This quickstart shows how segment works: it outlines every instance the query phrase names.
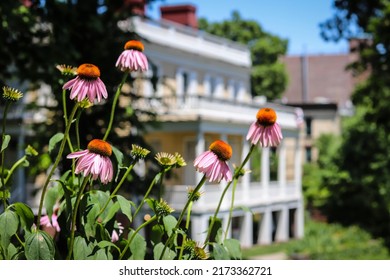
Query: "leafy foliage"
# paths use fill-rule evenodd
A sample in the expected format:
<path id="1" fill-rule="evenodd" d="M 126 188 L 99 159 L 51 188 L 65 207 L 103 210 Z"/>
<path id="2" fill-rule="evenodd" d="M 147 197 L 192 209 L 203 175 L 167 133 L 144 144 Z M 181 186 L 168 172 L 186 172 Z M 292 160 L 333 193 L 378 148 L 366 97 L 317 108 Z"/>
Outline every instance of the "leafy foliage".
<path id="1" fill-rule="evenodd" d="M 305 226 L 305 237 L 301 240 L 292 243 L 287 246 L 287 252 L 290 257 L 295 258 L 305 258 L 317 260 L 372 260 L 389 259 L 390 255 L 382 240 L 380 239 L 374 240 L 370 234 L 356 226 L 344 227 L 338 224 L 329 224 L 310 221 Z"/>
<path id="2" fill-rule="evenodd" d="M 218 23 L 210 23 L 202 17 L 199 21 L 199 28 L 217 36 L 224 37 L 229 39 L 249 46 L 251 53 L 252 64 L 251 83 L 253 96 L 263 95 L 272 100 L 280 98 L 286 87 L 287 81 L 287 74 L 283 65 L 279 60 L 280 56 L 284 55 L 287 50 L 287 40 L 279 38 L 279 37 L 263 30 L 259 23 L 253 20 L 248 20 L 242 19 L 238 11 L 232 11 L 231 19 Z"/>
<path id="3" fill-rule="evenodd" d="M 389 1 L 377 0 L 373 1 L 363 0 L 356 1 L 336 0 L 334 4 L 336 9 L 334 17 L 325 22 L 322 27 L 324 37 L 332 40 L 348 39 L 352 36 L 357 37 L 357 43 L 354 50 L 358 55 L 358 59 L 350 67 L 363 82 L 358 85 L 353 94 L 352 99 L 357 108 L 356 114 L 347 124 L 344 130 L 342 141 L 338 154 L 331 163 L 337 165 L 342 173 L 347 175 L 341 177 L 335 172 L 324 181 L 331 193 L 326 204 L 326 211 L 331 221 L 336 221 L 346 224 L 358 224 L 369 230 L 375 236 L 385 237 L 386 245 L 390 245 L 390 227 L 388 222 L 390 218 L 390 178 L 389 174 L 390 162 L 389 138 L 390 124 L 388 114 L 390 91 L 390 83 L 387 78 L 390 73 L 390 27 L 388 23 L 390 18 L 390 5 Z"/>

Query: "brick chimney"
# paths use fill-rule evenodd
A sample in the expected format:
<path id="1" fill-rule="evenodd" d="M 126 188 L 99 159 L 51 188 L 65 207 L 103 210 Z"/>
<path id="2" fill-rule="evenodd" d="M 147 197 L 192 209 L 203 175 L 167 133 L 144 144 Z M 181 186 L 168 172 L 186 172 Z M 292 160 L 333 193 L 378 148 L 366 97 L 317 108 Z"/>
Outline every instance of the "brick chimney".
<path id="1" fill-rule="evenodd" d="M 188 4 L 184 5 L 176 5 L 164 6 L 160 7 L 161 17 L 162 19 L 171 21 L 187 26 L 197 29 L 198 28 L 198 24 L 196 14 L 196 7 L 192 5 Z"/>
<path id="2" fill-rule="evenodd" d="M 145 0 L 124 0 L 124 6 L 126 9 L 130 9 L 132 13 L 141 16 L 145 16 L 145 7 L 146 5 Z"/>

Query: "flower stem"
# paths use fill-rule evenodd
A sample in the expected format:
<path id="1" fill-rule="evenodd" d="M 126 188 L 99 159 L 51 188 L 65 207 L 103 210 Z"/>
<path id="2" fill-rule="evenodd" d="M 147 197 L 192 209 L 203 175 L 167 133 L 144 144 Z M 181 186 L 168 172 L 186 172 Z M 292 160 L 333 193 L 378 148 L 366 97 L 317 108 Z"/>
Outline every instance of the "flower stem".
<path id="1" fill-rule="evenodd" d="M 78 213 L 78 209 L 81 199 L 82 195 L 89 180 L 89 176 L 87 177 L 85 177 L 81 187 L 78 193 L 74 207 L 74 208 L 72 211 L 72 216 L 71 231 L 69 244 L 67 260 L 70 260 L 71 257 L 73 252 L 74 241 L 75 237 L 76 221 Z"/>
<path id="2" fill-rule="evenodd" d="M 63 89 L 62 94 L 63 110 L 65 124 L 66 126 L 68 121 L 67 114 L 67 108 L 66 95 L 66 91 L 67 90 Z"/>
<path id="3" fill-rule="evenodd" d="M 175 227 L 172 232 L 172 233 L 165 244 L 159 259 L 161 260 L 164 254 L 166 249 L 172 241 L 174 239 L 176 232 L 179 227 L 181 223 L 185 213 L 193 200 L 193 199 L 196 194 L 204 184 L 207 178 L 206 179 L 206 175 L 204 175 L 200 181 L 191 194 L 191 195 L 188 199 L 178 219 Z"/>
<path id="4" fill-rule="evenodd" d="M 132 234 L 129 240 L 123 250 L 119 257 L 119 260 L 121 260 L 124 256 L 138 232 L 149 224 L 157 220 L 157 216 L 155 215 L 138 227 Z"/>
<path id="5" fill-rule="evenodd" d="M 79 151 L 80 147 L 80 143 L 79 126 L 79 121 L 81 116 L 82 110 L 81 110 L 77 113 L 75 126 L 76 138 L 76 145 L 77 145 L 76 147 Z"/>
<path id="6" fill-rule="evenodd" d="M 79 103 L 76 103 L 73 109 L 69 118 L 65 129 L 64 136 L 61 142 L 58 154 L 57 155 L 56 159 L 47 177 L 42 190 L 42 194 L 40 200 L 37 218 L 37 228 L 39 228 L 41 215 L 42 213 L 43 204 L 46 191 L 49 184 L 52 176 L 61 159 L 65 146 L 65 144 L 67 140 L 72 121 L 79 107 Z"/>
<path id="7" fill-rule="evenodd" d="M 183 232 L 186 232 L 189 228 L 191 215 L 192 205 L 193 207 L 193 201 L 191 201 L 188 207 L 186 222 L 185 227 L 186 231 Z M 182 244 L 179 255 L 179 258 L 177 259 L 181 260 L 183 256 L 184 249 L 184 245 L 186 241 L 187 235 L 186 233 L 183 234 L 183 239 Z"/>
<path id="8" fill-rule="evenodd" d="M 238 180 L 239 179 L 235 178 L 233 184 L 232 194 L 230 210 L 229 211 L 229 216 L 225 232 L 225 236 L 224 239 L 228 238 L 227 237 L 231 222 L 233 212 L 235 197 L 235 193 L 237 185 Z"/>
<path id="9" fill-rule="evenodd" d="M 8 175 L 7 176 L 4 181 L 4 184 L 7 184 L 8 181 L 17 167 L 25 161 L 27 157 L 25 154 L 22 158 L 21 158 L 16 162 L 15 162 L 9 171 Z"/>
<path id="10" fill-rule="evenodd" d="M 129 73 L 130 72 L 126 71 L 123 76 L 121 83 L 119 84 L 116 92 L 114 98 L 112 106 L 110 118 L 108 126 L 104 136 L 102 140 L 106 140 L 112 128 L 112 126 L 115 114 L 115 110 L 123 85 L 125 82 Z"/>
<path id="11" fill-rule="evenodd" d="M 116 194 L 119 190 L 121 186 L 122 186 L 128 175 L 134 167 L 135 163 L 132 163 L 127 169 L 124 175 L 123 175 L 121 180 L 110 195 L 108 199 L 103 207 L 99 212 L 99 213 L 96 217 L 96 219 L 103 213 L 109 204 L 110 201 L 114 198 Z"/>
<path id="12" fill-rule="evenodd" d="M 204 246 L 206 246 L 209 240 L 211 233 L 213 227 L 223 201 L 224 197 L 232 182 L 231 180 L 226 186 L 222 193 L 218 204 L 213 217 L 211 220 L 208 230 L 206 238 L 204 242 Z M 233 180 L 237 180 L 239 178 L 240 174 L 241 171 L 249 159 L 256 146 L 252 143 L 250 150 L 241 164 L 235 171 L 234 175 L 233 176 Z"/>
<path id="13" fill-rule="evenodd" d="M 159 173 L 161 177 L 161 172 L 159 172 L 152 181 L 150 185 L 141 202 L 134 213 L 134 215 L 132 217 L 133 222 L 135 218 L 141 209 L 144 204 L 144 203 L 146 199 L 149 195 L 154 186 L 155 185 L 158 178 L 158 176 L 157 176 Z"/>
<path id="14" fill-rule="evenodd" d="M 4 173 L 5 167 L 4 168 L 5 154 L 5 149 L 1 151 L 1 163 L 0 161 L 1 171 L 1 187 L 4 191 L 2 199 L 3 199 L 4 210 L 5 209 L 7 208 L 7 201 L 5 193 L 6 188 L 5 185 Z M 5 133 L 6 119 L 7 113 L 11 103 L 10 102 L 6 102 L 5 108 L 3 113 L 2 132 L 2 133 L 1 137 L 2 141 L 0 146 L 1 148 L 5 140 Z"/>

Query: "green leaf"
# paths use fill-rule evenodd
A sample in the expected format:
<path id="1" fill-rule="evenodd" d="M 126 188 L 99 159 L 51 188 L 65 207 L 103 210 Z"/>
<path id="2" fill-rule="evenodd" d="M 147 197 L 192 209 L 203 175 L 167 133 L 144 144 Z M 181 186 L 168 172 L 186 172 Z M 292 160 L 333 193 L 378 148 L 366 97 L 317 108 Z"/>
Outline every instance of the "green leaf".
<path id="1" fill-rule="evenodd" d="M 155 260 L 159 260 L 162 253 L 164 249 L 164 245 L 163 243 L 159 243 L 154 247 L 153 251 L 154 257 Z M 176 253 L 172 250 L 170 248 L 166 248 L 164 254 L 162 258 L 162 260 L 172 260 L 176 257 Z"/>
<path id="2" fill-rule="evenodd" d="M 112 151 L 118 163 L 118 166 L 122 166 L 123 164 L 123 160 L 124 156 L 122 152 L 117 148 L 114 146 L 110 146 L 112 147 Z"/>
<path id="3" fill-rule="evenodd" d="M 89 246 L 84 238 L 80 236 L 77 236 L 74 241 L 73 251 L 73 255 L 75 260 L 84 260 L 91 259 L 91 257 L 89 257 L 92 253 L 93 250 L 92 250 L 91 246 Z"/>
<path id="4" fill-rule="evenodd" d="M 55 249 L 53 239 L 44 231 L 39 230 L 31 234 L 30 233 L 26 239 L 25 246 L 25 255 L 28 260 L 54 260 Z"/>
<path id="5" fill-rule="evenodd" d="M 130 222 L 132 222 L 132 216 L 131 212 L 132 202 L 128 200 L 122 196 L 121 195 L 117 195 L 116 197 L 120 206 L 120 208 L 123 214 L 127 217 Z"/>
<path id="6" fill-rule="evenodd" d="M 214 221 L 214 223 L 210 233 L 210 241 L 213 242 L 217 240 L 218 243 L 221 243 L 222 229 L 222 223 L 221 219 L 217 218 Z M 210 218 L 210 221 L 214 220 L 212 219 L 214 218 Z"/>
<path id="7" fill-rule="evenodd" d="M 112 206 L 108 208 L 108 211 L 102 223 L 105 224 L 111 220 L 113 218 L 120 208 L 120 206 L 118 202 L 115 202 Z"/>
<path id="8" fill-rule="evenodd" d="M 62 188 L 61 183 L 60 183 L 47 190 L 44 201 L 44 206 L 46 210 L 46 214 L 50 217 L 52 216 L 54 209 L 55 204 L 61 199 L 64 193 L 64 189 Z"/>
<path id="9" fill-rule="evenodd" d="M 55 148 L 56 144 L 63 140 L 64 136 L 64 134 L 62 133 L 58 133 L 54 135 L 53 135 L 49 141 L 49 146 L 48 151 L 49 153 Z"/>
<path id="10" fill-rule="evenodd" d="M 228 239 L 224 240 L 224 245 L 230 256 L 230 260 L 231 259 L 239 260 L 242 259 L 242 255 L 240 243 L 238 240 L 234 239 Z"/>
<path id="11" fill-rule="evenodd" d="M 28 205 L 25 204 L 20 202 L 17 202 L 12 205 L 15 210 L 16 214 L 19 216 L 22 226 L 23 226 L 27 229 L 29 232 L 34 222 L 34 215 L 31 209 Z"/>
<path id="12" fill-rule="evenodd" d="M 230 258 L 229 253 L 225 250 L 224 246 L 223 246 L 219 244 L 215 243 L 211 246 L 213 246 L 213 249 L 212 254 L 214 259 L 217 260 L 229 260 Z"/>
<path id="13" fill-rule="evenodd" d="M 16 248 L 14 244 L 10 243 L 8 247 L 7 254 L 8 254 L 7 257 L 8 260 L 17 260 L 21 254 L 22 252 L 19 251 L 18 248 Z"/>
<path id="14" fill-rule="evenodd" d="M 170 215 L 163 217 L 163 222 L 165 229 L 169 237 L 172 234 L 173 230 L 176 226 L 177 222 L 177 220 L 174 216 Z"/>
<path id="15" fill-rule="evenodd" d="M 4 251 L 5 250 L 7 249 L 10 242 L 11 237 L 17 232 L 19 224 L 19 220 L 18 215 L 14 212 L 8 209 L 6 209 L 0 216 L 0 244 Z"/>
<path id="16" fill-rule="evenodd" d="M 130 258 L 130 259 L 135 260 L 144 260 L 146 252 L 146 246 L 147 244 L 144 238 L 144 237 L 137 233 L 132 242 L 130 245 L 130 250 L 132 254 Z M 134 231 L 132 231 L 130 237 L 133 233 L 134 235 Z"/>
<path id="17" fill-rule="evenodd" d="M 162 236 L 164 235 L 164 231 L 162 225 L 158 224 L 157 224 L 152 227 L 151 236 L 151 241 L 153 245 L 158 243 L 161 242 Z"/>
<path id="18" fill-rule="evenodd" d="M 137 234 L 137 235 L 133 240 L 131 245 L 130 246 L 130 250 L 132 253 L 130 259 L 135 260 L 144 260 L 146 253 L 146 246 L 147 244 L 143 237 L 141 235 Z"/>
<path id="19" fill-rule="evenodd" d="M 98 204 L 93 204 L 87 206 L 85 211 L 86 219 L 84 226 L 85 233 L 88 238 L 91 237 L 95 237 L 96 227 L 96 218 L 100 210 L 100 208 Z"/>
<path id="20" fill-rule="evenodd" d="M 11 139 L 11 136 L 9 135 L 5 135 L 4 137 L 4 141 L 2 143 L 0 152 L 3 152 L 8 146 Z"/>
<path id="21" fill-rule="evenodd" d="M 101 241 L 97 244 L 101 249 L 110 248 L 112 247 L 118 250 L 119 254 L 120 252 L 120 248 L 113 243 L 109 241 L 105 240 L 104 240 L 102 241 Z"/>

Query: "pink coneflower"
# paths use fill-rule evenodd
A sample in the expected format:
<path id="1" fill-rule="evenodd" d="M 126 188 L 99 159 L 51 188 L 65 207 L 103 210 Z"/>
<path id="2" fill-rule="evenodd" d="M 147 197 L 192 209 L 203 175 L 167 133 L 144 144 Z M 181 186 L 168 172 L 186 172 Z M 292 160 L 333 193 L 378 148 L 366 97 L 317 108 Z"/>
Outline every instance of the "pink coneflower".
<path id="1" fill-rule="evenodd" d="M 146 57 L 143 52 L 144 48 L 143 44 L 139 41 L 135 40 L 131 40 L 126 43 L 124 47 L 124 51 L 122 52 L 117 60 L 116 65 L 117 68 L 124 72 L 127 71 L 135 71 L 139 70 L 144 71 L 148 70 L 148 62 Z"/>
<path id="2" fill-rule="evenodd" d="M 71 159 L 73 158 L 77 158 L 77 163 L 75 171 L 76 174 L 83 172 L 84 176 L 92 175 L 92 179 L 95 180 L 99 177 L 101 182 L 104 184 L 111 182 L 113 178 L 113 167 L 110 157 L 112 153 L 112 148 L 110 144 L 102 140 L 96 139 L 90 141 L 88 145 L 86 150 L 78 151 L 67 155 L 67 158 Z"/>
<path id="3" fill-rule="evenodd" d="M 226 143 L 221 140 L 216 140 L 210 145 L 209 150 L 205 152 L 200 155 L 195 159 L 194 164 L 195 168 L 200 172 L 204 173 L 210 182 L 219 182 L 223 179 L 227 181 L 232 181 L 232 174 L 228 165 L 227 162 L 232 156 L 232 149 L 230 145 Z"/>
<path id="4" fill-rule="evenodd" d="M 56 214 L 53 213 L 50 221 L 50 217 L 47 215 L 42 216 L 40 219 L 40 225 L 44 226 L 45 227 L 50 229 L 54 229 L 56 232 L 60 232 L 61 230 L 61 229 L 58 222 L 57 218 L 58 218 Z"/>
<path id="5" fill-rule="evenodd" d="M 111 236 L 111 241 L 114 243 L 118 241 L 120 236 L 123 232 L 124 228 L 121 223 L 118 222 L 117 224 L 118 226 L 118 231 L 115 229 L 113 229 Z"/>
<path id="6" fill-rule="evenodd" d="M 249 129 L 246 139 L 251 141 L 251 143 L 255 145 L 259 143 L 261 147 L 274 147 L 280 144 L 280 143 L 283 138 L 280 126 L 276 121 L 277 117 L 276 113 L 273 109 L 269 108 L 263 108 L 258 111 L 256 116 L 257 120 L 253 122 Z"/>
<path id="7" fill-rule="evenodd" d="M 80 102 L 87 98 L 93 104 L 96 98 L 99 103 L 103 97 L 106 99 L 108 95 L 106 88 L 104 84 L 100 78 L 100 71 L 98 67 L 92 64 L 81 64 L 77 69 L 77 77 L 69 81 L 63 85 L 63 89 L 71 89 L 70 98 L 73 99 L 77 98 L 77 101 Z"/>

